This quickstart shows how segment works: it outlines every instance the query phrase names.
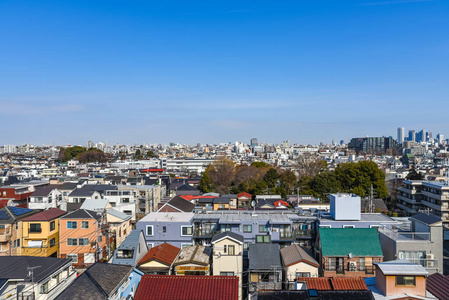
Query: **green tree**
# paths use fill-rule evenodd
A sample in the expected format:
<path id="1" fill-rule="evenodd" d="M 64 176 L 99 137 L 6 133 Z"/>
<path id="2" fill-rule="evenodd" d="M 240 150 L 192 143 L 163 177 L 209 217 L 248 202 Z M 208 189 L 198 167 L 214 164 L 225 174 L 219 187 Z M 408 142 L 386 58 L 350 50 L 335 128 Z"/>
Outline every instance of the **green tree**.
<path id="1" fill-rule="evenodd" d="M 337 179 L 334 172 L 323 172 L 318 174 L 309 182 L 309 186 L 312 193 L 315 197 L 319 197 L 323 202 L 327 202 L 327 195 L 331 193 L 338 193 L 341 189 L 340 183 Z"/>
<path id="2" fill-rule="evenodd" d="M 149 150 L 148 152 L 147 150 L 146 156 L 149 157 L 154 157 L 155 155 L 153 151 Z"/>
<path id="3" fill-rule="evenodd" d="M 213 191 L 213 187 L 212 182 L 209 177 L 208 172 L 210 172 L 211 165 L 209 165 L 206 170 L 202 175 L 199 185 L 200 190 L 204 193 L 208 193 Z"/>
<path id="4" fill-rule="evenodd" d="M 140 149 L 137 149 L 134 154 L 133 157 L 134 159 L 141 160 L 143 157 Z"/>
<path id="5" fill-rule="evenodd" d="M 274 168 L 272 168 L 268 170 L 263 179 L 269 188 L 273 188 L 277 186 L 277 183 L 279 179 L 279 175 L 276 169 Z"/>
<path id="6" fill-rule="evenodd" d="M 258 168 L 267 168 L 269 165 L 267 163 L 259 161 L 251 163 L 251 166 Z"/>
<path id="7" fill-rule="evenodd" d="M 286 190 L 286 193 L 291 193 L 292 190 L 297 182 L 297 179 L 295 173 L 291 170 L 284 170 L 284 171 L 280 173 L 279 178 L 281 186 Z"/>

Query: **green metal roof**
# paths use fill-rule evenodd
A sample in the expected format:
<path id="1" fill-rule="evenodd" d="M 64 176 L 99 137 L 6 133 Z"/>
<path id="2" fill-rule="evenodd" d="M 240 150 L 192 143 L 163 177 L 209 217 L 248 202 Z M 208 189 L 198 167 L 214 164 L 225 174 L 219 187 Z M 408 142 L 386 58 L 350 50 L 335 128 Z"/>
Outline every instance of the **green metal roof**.
<path id="1" fill-rule="evenodd" d="M 323 256 L 348 256 L 350 252 L 355 256 L 383 256 L 377 231 L 375 228 L 320 228 L 319 231 L 322 253 Z"/>

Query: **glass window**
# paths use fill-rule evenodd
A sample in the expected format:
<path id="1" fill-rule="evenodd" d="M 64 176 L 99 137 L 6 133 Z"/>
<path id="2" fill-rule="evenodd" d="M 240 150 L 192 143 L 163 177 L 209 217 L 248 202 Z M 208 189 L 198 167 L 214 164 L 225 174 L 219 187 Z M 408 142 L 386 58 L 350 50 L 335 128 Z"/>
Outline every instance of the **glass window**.
<path id="1" fill-rule="evenodd" d="M 49 283 L 50 282 L 47 282 L 43 284 L 40 287 L 40 294 L 46 294 L 48 293 Z"/>
<path id="2" fill-rule="evenodd" d="M 231 245 L 229 245 L 228 248 L 228 255 L 235 255 L 235 246 Z"/>
<path id="3" fill-rule="evenodd" d="M 39 223 L 31 223 L 30 226 L 30 232 L 39 233 L 42 231 L 41 226 L 41 224 Z"/>
<path id="4" fill-rule="evenodd" d="M 267 233 L 268 231 L 268 226 L 266 225 L 259 225 L 259 232 L 262 233 Z"/>
<path id="5" fill-rule="evenodd" d="M 220 276 L 234 276 L 234 272 L 220 272 Z"/>
<path id="6" fill-rule="evenodd" d="M 296 272 L 296 277 L 294 278 L 305 277 L 311 277 L 311 273 L 309 272 Z"/>
<path id="7" fill-rule="evenodd" d="M 84 229 L 88 229 L 89 227 L 89 222 L 87 221 L 82 221 L 81 223 L 82 227 L 80 228 Z"/>
<path id="8" fill-rule="evenodd" d="M 256 238 L 256 242 L 259 243 L 270 243 L 271 241 L 271 237 L 268 235 L 257 235 Z"/>
<path id="9" fill-rule="evenodd" d="M 396 286 L 415 286 L 416 284 L 415 280 L 415 276 L 396 276 Z"/>
<path id="10" fill-rule="evenodd" d="M 55 221 L 51 221 L 53 222 L 50 222 L 50 231 L 56 230 L 55 229 Z"/>
<path id="11" fill-rule="evenodd" d="M 79 238 L 79 245 L 82 246 L 89 245 L 89 238 Z"/>
<path id="12" fill-rule="evenodd" d="M 75 221 L 68 221 L 67 224 L 67 229 L 77 229 L 77 222 Z"/>
<path id="13" fill-rule="evenodd" d="M 153 225 L 147 225 L 146 228 L 146 235 L 149 236 L 153 236 Z"/>
<path id="14" fill-rule="evenodd" d="M 252 231 L 252 225 L 243 225 L 243 232 L 246 233 L 251 233 Z"/>
<path id="15" fill-rule="evenodd" d="M 166 233 L 166 226 L 163 226 L 163 233 Z"/>
<path id="16" fill-rule="evenodd" d="M 193 234 L 193 230 L 192 226 L 182 226 L 181 229 L 182 230 L 181 235 L 184 236 L 189 236 Z"/>
<path id="17" fill-rule="evenodd" d="M 67 241 L 67 245 L 70 246 L 77 246 L 78 239 L 74 238 L 68 238 Z"/>
<path id="18" fill-rule="evenodd" d="M 359 260 L 359 269 L 360 271 L 364 271 L 366 270 L 365 265 L 365 258 L 363 257 L 362 256 Z"/>
<path id="19" fill-rule="evenodd" d="M 55 245 L 55 238 L 51 238 L 53 239 L 50 239 L 50 247 L 56 246 Z"/>
<path id="20" fill-rule="evenodd" d="M 67 254 L 67 258 L 72 259 L 73 264 L 74 263 L 77 263 L 78 261 L 78 254 Z M 69 269 L 67 269 L 67 278 L 69 275 Z"/>

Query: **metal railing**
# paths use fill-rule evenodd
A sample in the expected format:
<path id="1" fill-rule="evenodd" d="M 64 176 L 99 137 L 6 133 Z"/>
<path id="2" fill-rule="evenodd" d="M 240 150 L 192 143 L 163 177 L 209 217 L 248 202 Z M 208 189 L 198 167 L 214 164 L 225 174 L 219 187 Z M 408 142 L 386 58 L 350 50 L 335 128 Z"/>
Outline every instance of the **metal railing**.
<path id="1" fill-rule="evenodd" d="M 215 234 L 220 232 L 220 231 L 216 229 L 208 230 L 196 228 L 193 231 L 193 236 L 196 237 L 211 237 Z"/>
<path id="2" fill-rule="evenodd" d="M 409 242 L 418 241 L 430 241 L 431 237 L 430 233 L 422 232 L 405 232 L 399 231 L 395 229 L 384 227 L 380 227 L 379 226 L 378 231 L 388 237 L 396 241 L 405 241 L 403 242 L 411 241 Z"/>
<path id="3" fill-rule="evenodd" d="M 304 237 L 311 237 L 312 235 L 312 230 L 310 229 L 297 229 L 290 232 L 282 232 L 282 230 L 279 234 L 279 236 L 281 240 L 286 239 L 294 239 Z"/>

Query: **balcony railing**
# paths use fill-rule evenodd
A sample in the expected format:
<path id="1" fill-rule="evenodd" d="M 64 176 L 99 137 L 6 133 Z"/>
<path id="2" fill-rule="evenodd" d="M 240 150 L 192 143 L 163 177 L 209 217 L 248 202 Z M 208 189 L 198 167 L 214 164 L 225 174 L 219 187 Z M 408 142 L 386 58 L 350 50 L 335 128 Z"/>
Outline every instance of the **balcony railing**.
<path id="1" fill-rule="evenodd" d="M 427 269 L 437 269 L 439 264 L 438 263 L 438 259 L 406 259 L 406 260 L 411 262 L 412 263 L 420 265 Z"/>
<path id="2" fill-rule="evenodd" d="M 306 237 L 311 237 L 312 235 L 312 230 L 310 229 L 297 229 L 290 232 L 282 232 L 282 230 L 279 234 L 280 239 L 283 240 L 287 240 Z"/>
<path id="3" fill-rule="evenodd" d="M 396 241 L 410 242 L 419 241 L 423 242 L 424 241 L 430 241 L 431 237 L 430 233 L 422 232 L 404 232 L 389 228 L 385 227 L 379 227 L 378 230 L 381 233 Z"/>
<path id="4" fill-rule="evenodd" d="M 215 234 L 220 232 L 220 231 L 215 229 L 211 230 L 207 230 L 196 228 L 195 230 L 194 228 L 193 235 L 195 237 L 211 237 Z"/>

